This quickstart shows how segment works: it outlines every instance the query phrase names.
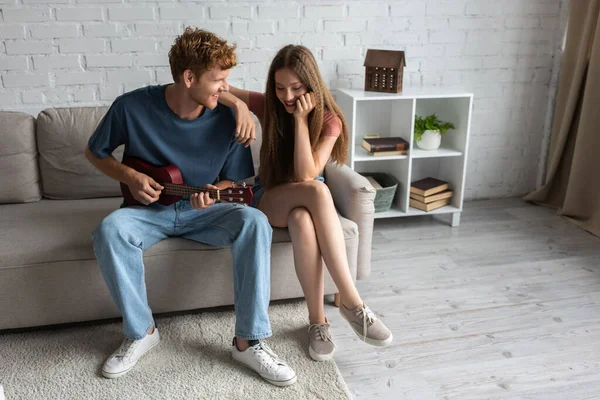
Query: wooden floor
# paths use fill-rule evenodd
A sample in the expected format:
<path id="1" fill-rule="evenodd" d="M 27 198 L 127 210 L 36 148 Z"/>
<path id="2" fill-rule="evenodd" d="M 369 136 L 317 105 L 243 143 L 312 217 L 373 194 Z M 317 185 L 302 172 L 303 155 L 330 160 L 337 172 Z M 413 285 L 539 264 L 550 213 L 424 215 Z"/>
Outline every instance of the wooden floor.
<path id="1" fill-rule="evenodd" d="M 530 205 L 519 199 L 466 202 L 459 227 L 453 228 L 430 216 L 376 220 L 373 247 L 372 276 L 356 284 L 364 300 L 383 319 L 394 334 L 394 342 L 387 348 L 372 347 L 359 341 L 331 304 L 326 309 L 337 348 L 336 361 L 355 399 L 461 399 L 569 399 L 600 399 L 600 239 L 578 228 L 549 209 Z"/>

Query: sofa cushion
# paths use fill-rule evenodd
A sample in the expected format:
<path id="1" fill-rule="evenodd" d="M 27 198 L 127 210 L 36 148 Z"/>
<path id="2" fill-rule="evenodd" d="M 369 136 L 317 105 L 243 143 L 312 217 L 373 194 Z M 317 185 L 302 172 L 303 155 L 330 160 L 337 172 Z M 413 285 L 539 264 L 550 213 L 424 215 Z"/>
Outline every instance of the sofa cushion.
<path id="1" fill-rule="evenodd" d="M 43 196 L 52 199 L 78 199 L 117 196 L 121 196 L 119 183 L 100 172 L 86 159 L 84 152 L 89 138 L 107 111 L 109 107 L 77 107 L 75 108 L 57 108 L 47 109 L 38 114 L 37 125 L 37 140 L 40 156 L 40 169 L 42 180 Z M 122 160 L 123 146 L 121 146 L 113 154 L 118 160 Z"/>
<path id="2" fill-rule="evenodd" d="M 35 137 L 35 118 L 27 113 L 1 111 L 0 119 L 0 203 L 22 203 L 39 201 L 41 197 L 37 156 L 37 149 Z"/>
<path id="3" fill-rule="evenodd" d="M 102 198 L 82 200 L 43 200 L 35 203 L 14 205 L 11 204 L 0 206 L 0 268 L 13 267 L 31 264 L 61 261 L 88 260 L 95 258 L 92 246 L 91 233 L 107 214 L 118 208 L 122 200 L 118 198 Z M 157 255 L 182 250 L 214 250 L 220 248 L 180 238 L 173 238 L 160 242 L 146 250 L 145 255 Z M 346 239 L 354 239 L 359 234 L 355 223 L 340 217 Z M 273 228 L 273 243 L 289 242 L 290 238 L 287 229 Z"/>

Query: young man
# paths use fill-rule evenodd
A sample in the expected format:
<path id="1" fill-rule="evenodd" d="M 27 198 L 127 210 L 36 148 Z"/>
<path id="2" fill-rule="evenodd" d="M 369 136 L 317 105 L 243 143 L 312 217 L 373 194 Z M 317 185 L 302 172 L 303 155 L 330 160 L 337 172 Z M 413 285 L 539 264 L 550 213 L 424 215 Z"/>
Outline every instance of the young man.
<path id="1" fill-rule="evenodd" d="M 124 342 L 105 362 L 102 371 L 106 378 L 116 378 L 128 372 L 144 354 L 159 342 L 159 334 L 147 301 L 142 252 L 154 244 L 169 237 L 177 236 L 213 245 L 232 245 L 236 322 L 232 351 L 233 358 L 259 373 L 266 381 L 279 386 L 292 385 L 296 380 L 296 373 L 260 340 L 272 336 L 267 310 L 270 297 L 270 247 L 272 230 L 264 214 L 253 208 L 230 204 L 216 204 L 206 193 L 193 195 L 170 206 L 156 204 L 163 187 L 151 178 L 117 161 L 111 154 L 118 145 L 125 145 L 125 156 L 137 157 L 155 165 L 176 165 L 181 171 L 185 183 L 193 186 L 220 189 L 231 186 L 231 182 L 252 176 L 253 168 L 248 137 L 236 130 L 236 119 L 231 109 L 218 103 L 220 93 L 228 89 L 227 80 L 230 68 L 236 65 L 235 47 L 207 31 L 188 28 L 176 40 L 169 53 L 169 58 L 174 84 L 141 88 L 117 98 L 89 140 L 86 155 L 92 164 L 105 174 L 127 185 L 135 199 L 146 206 L 122 207 L 106 217 L 92 234 L 96 257 L 110 292 L 123 317 Z M 218 176 L 220 180 L 216 186 L 211 185 Z M 246 146 L 238 142 L 246 140 Z"/>

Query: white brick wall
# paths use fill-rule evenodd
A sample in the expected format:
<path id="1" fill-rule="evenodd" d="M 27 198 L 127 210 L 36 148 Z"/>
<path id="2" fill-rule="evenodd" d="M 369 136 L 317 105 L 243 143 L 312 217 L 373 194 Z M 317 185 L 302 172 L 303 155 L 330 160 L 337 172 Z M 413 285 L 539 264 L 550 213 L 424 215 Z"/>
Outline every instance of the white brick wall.
<path id="1" fill-rule="evenodd" d="M 119 94 L 142 85 L 171 82 L 167 53 L 174 39 L 187 25 L 204 27 L 238 44 L 239 66 L 231 73 L 230 83 L 253 90 L 262 90 L 269 62 L 277 49 L 286 43 L 302 43 L 314 51 L 329 88 L 362 87 L 364 80 L 363 60 L 367 48 L 401 49 L 406 51 L 408 63 L 404 76 L 404 87 L 439 85 L 461 88 L 475 93 L 466 198 L 481 198 L 524 194 L 534 187 L 553 72 L 561 39 L 560 24 L 566 8 L 566 0 L 332 0 L 223 0 L 219 1 L 61 0 L 0 0 L 0 109 L 25 111 L 35 114 L 46 107 L 109 104 Z"/>

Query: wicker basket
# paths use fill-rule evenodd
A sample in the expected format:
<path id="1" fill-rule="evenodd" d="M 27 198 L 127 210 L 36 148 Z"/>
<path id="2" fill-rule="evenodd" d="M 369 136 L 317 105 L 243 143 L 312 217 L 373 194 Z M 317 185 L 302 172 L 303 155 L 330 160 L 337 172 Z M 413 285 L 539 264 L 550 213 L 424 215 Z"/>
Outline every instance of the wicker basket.
<path id="1" fill-rule="evenodd" d="M 391 175 L 384 173 L 361 173 L 361 175 L 365 176 L 370 176 L 374 178 L 382 187 L 382 189 L 376 189 L 376 194 L 374 202 L 375 212 L 383 212 L 388 211 L 391 207 L 398 185 L 398 181 Z"/>

